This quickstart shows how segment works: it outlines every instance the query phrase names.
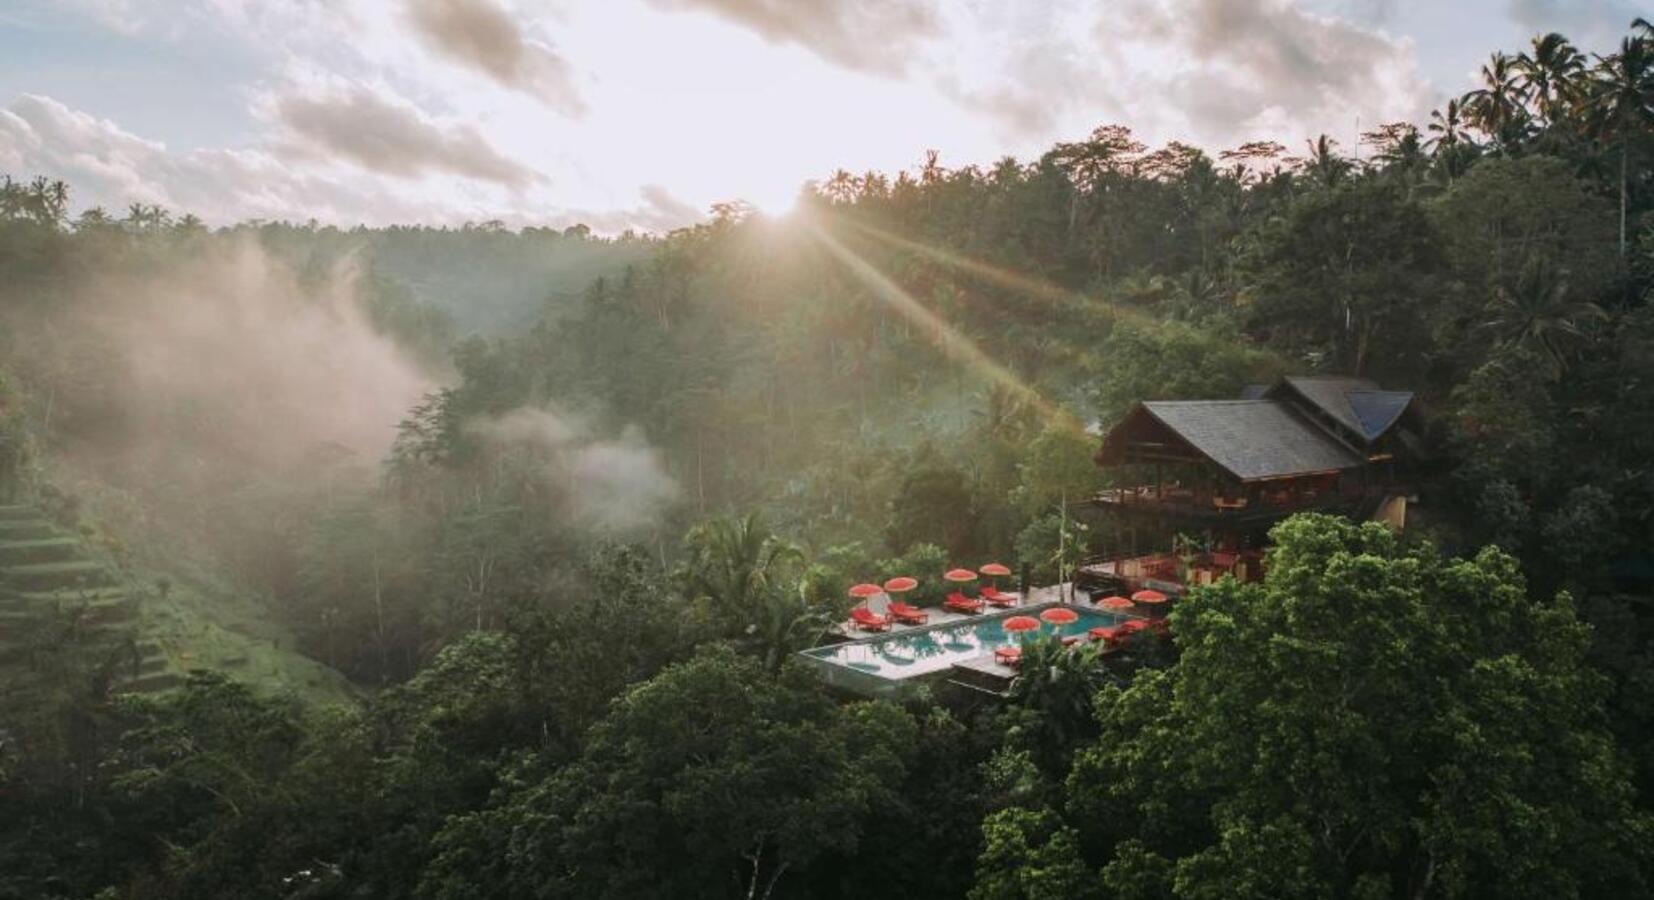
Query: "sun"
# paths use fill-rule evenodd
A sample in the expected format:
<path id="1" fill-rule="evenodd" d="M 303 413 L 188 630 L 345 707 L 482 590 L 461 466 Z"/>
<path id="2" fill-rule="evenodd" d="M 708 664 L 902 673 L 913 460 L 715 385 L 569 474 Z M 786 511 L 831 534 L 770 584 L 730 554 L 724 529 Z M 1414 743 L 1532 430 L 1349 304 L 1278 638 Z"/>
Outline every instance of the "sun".
<path id="1" fill-rule="evenodd" d="M 776 189 L 750 191 L 745 200 L 767 218 L 781 218 L 788 215 L 795 209 L 798 193 L 796 186 Z"/>

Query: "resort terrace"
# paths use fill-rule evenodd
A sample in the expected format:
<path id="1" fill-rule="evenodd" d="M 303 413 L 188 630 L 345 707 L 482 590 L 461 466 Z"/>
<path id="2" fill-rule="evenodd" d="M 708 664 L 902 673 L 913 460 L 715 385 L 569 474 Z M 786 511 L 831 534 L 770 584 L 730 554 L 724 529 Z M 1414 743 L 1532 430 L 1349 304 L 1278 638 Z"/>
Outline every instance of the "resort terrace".
<path id="1" fill-rule="evenodd" d="M 1026 596 L 1012 595 L 1011 604 L 972 613 L 937 607 L 923 609 L 924 620 L 905 624 L 880 613 L 848 619 L 833 629 L 837 642 L 800 652 L 800 657 L 829 685 L 861 696 L 898 698 L 911 695 L 923 686 L 945 684 L 970 692 L 1003 696 L 1016 674 L 1022 644 L 1054 635 L 1069 644 L 1102 643 L 1105 654 L 1119 648 L 1132 635 L 1142 631 L 1166 632 L 1163 611 L 1167 596 L 1148 590 L 1135 602 L 1127 598 L 1109 598 L 1115 602 L 1093 606 L 1087 593 L 1067 583 L 1031 589 Z"/>

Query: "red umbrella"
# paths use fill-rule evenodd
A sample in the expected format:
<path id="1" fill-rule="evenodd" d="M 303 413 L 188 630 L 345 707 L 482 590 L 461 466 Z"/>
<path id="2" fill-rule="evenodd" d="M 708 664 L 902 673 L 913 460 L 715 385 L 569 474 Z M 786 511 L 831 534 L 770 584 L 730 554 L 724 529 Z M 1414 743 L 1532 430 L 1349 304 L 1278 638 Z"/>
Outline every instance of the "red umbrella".
<path id="1" fill-rule="evenodd" d="M 1007 567 L 998 563 L 989 563 L 980 567 L 978 571 L 984 575 L 993 576 L 997 577 L 1011 575 L 1011 570 Z"/>
<path id="2" fill-rule="evenodd" d="M 1161 592 L 1153 590 L 1142 590 L 1133 594 L 1131 598 L 1135 603 L 1148 604 L 1157 604 L 1167 602 L 1167 595 Z"/>
<path id="3" fill-rule="evenodd" d="M 886 581 L 883 586 L 884 591 L 890 593 L 904 593 L 912 590 L 917 587 L 918 581 L 912 577 L 904 576 L 899 576 Z"/>
<path id="4" fill-rule="evenodd" d="M 948 581 L 961 583 L 973 581 L 977 579 L 977 573 L 969 569 L 955 568 L 945 573 L 943 577 Z"/>
<path id="5" fill-rule="evenodd" d="M 859 598 L 868 598 L 884 592 L 884 589 L 880 585 L 869 583 L 862 583 L 852 586 L 848 591 L 849 596 Z"/>
<path id="6" fill-rule="evenodd" d="M 1057 625 L 1068 624 L 1078 620 L 1079 616 L 1074 610 L 1064 607 L 1053 607 L 1041 612 L 1040 618 L 1049 623 Z"/>
<path id="7" fill-rule="evenodd" d="M 1002 624 L 1002 628 L 1007 632 L 1014 633 L 1036 630 L 1040 627 L 1039 621 L 1031 616 L 1019 616 L 1008 617 Z"/>
<path id="8" fill-rule="evenodd" d="M 1097 601 L 1096 605 L 1103 608 L 1113 610 L 1124 610 L 1132 608 L 1134 604 L 1130 599 L 1120 596 L 1108 596 Z"/>

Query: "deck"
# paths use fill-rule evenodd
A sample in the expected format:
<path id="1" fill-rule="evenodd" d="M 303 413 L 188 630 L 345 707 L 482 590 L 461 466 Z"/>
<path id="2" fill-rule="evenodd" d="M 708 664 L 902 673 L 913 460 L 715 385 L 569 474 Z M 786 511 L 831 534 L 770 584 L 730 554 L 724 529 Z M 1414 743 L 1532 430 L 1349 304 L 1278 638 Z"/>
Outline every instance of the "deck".
<path id="1" fill-rule="evenodd" d="M 1380 502 L 1389 491 L 1382 489 L 1315 491 L 1264 491 L 1254 500 L 1177 487 L 1151 487 L 1117 488 L 1098 492 L 1080 505 L 1119 514 L 1149 518 L 1170 518 L 1211 527 L 1253 527 L 1266 525 L 1300 512 L 1319 512 L 1353 515 Z"/>
<path id="2" fill-rule="evenodd" d="M 852 621 L 847 619 L 837 623 L 828 630 L 830 635 L 845 640 L 856 640 L 882 634 L 899 633 L 903 631 L 922 629 L 977 618 L 974 614 L 954 612 L 941 607 L 925 607 L 924 612 L 928 613 L 928 622 L 921 625 L 904 625 L 893 622 L 887 630 L 882 632 L 868 632 L 855 627 Z M 1034 588 L 1022 596 L 1017 606 L 1035 606 L 1057 602 L 1066 602 L 1073 584 L 1065 584 Z M 868 602 L 868 608 L 879 614 L 885 614 L 886 595 L 877 595 Z M 1017 607 L 1001 608 L 988 606 L 983 613 L 1001 612 Z M 1084 596 L 1082 592 L 1079 606 L 1084 604 Z"/>

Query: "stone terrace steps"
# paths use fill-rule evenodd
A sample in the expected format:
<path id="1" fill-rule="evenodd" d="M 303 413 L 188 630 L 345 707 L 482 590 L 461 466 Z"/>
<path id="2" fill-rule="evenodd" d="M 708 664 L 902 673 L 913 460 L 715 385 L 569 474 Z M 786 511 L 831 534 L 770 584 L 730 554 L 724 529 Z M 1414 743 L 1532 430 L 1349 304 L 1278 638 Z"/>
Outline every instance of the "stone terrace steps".
<path id="1" fill-rule="evenodd" d="M 77 539 L 69 537 L 54 537 L 9 539 L 0 534 L 0 566 L 64 561 L 80 557 L 81 545 Z"/>
<path id="2" fill-rule="evenodd" d="M 33 603 L 53 602 L 63 604 L 94 601 L 128 596 L 129 590 L 125 585 L 108 585 L 99 587 L 79 588 L 65 588 L 53 590 L 31 591 L 17 591 L 12 593 L 10 597 Z M 6 597 L 0 594 L 0 606 L 6 602 Z"/>
<path id="3" fill-rule="evenodd" d="M 0 539 L 21 540 L 52 537 L 56 534 L 56 530 L 50 522 L 44 519 L 35 518 L 33 519 L 0 519 Z"/>
<path id="4" fill-rule="evenodd" d="M 0 662 L 22 646 L 15 642 L 44 616 L 55 610 L 75 613 L 84 627 L 89 646 L 115 646 L 135 641 L 136 655 L 130 665 L 122 664 L 127 677 L 115 689 L 120 692 L 155 692 L 182 684 L 182 677 L 169 669 L 169 658 L 159 642 L 140 638 L 136 625 L 138 601 L 102 562 L 91 558 L 79 538 L 62 534 L 34 507 L 13 504 L 0 506 Z"/>
<path id="5" fill-rule="evenodd" d="M 106 568 L 100 563 L 86 558 L 63 561 L 6 566 L 0 569 L 0 582 L 19 591 L 68 590 L 83 587 L 100 587 L 112 584 L 113 580 Z"/>
<path id="6" fill-rule="evenodd" d="M 0 504 L 0 520 L 37 519 L 41 518 L 40 510 L 32 506 L 23 504 Z"/>

